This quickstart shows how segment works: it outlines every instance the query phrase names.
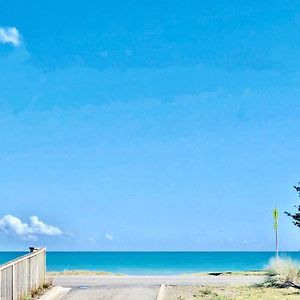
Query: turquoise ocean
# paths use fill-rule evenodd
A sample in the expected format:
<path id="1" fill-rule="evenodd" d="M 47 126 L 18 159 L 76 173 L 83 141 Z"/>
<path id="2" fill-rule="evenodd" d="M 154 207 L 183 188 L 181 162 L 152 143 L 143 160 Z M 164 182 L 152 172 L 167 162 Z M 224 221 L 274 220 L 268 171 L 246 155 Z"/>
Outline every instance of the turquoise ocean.
<path id="1" fill-rule="evenodd" d="M 47 252 L 47 271 L 53 271 L 76 270 L 84 270 L 103 271 L 134 275 L 155 275 L 159 274 L 164 275 L 203 272 L 237 271 L 260 270 L 264 269 L 271 258 L 275 256 L 274 252 Z M 26 254 L 23 252 L 0 252 L 0 265 L 17 257 Z M 289 257 L 300 262 L 300 252 L 281 252 L 280 256 L 285 257 Z"/>

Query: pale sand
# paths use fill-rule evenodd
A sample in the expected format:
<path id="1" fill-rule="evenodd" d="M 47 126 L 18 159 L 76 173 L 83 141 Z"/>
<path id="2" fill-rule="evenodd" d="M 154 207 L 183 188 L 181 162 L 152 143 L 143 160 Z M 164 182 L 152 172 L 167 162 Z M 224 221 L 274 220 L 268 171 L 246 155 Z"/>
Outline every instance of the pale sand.
<path id="1" fill-rule="evenodd" d="M 66 296 L 61 299 L 63 300 L 122 300 L 156 300 L 158 292 L 158 287 L 135 287 L 133 286 L 127 287 L 121 286 L 123 287 L 101 287 L 85 289 L 72 289 Z"/>
<path id="2" fill-rule="evenodd" d="M 64 297 L 63 300 L 80 300 L 82 299 L 97 300 L 156 300 L 159 288 L 161 284 L 183 286 L 209 286 L 213 285 L 217 286 L 240 285 L 252 285 L 264 282 L 265 276 L 255 275 L 223 275 L 215 276 L 204 274 L 199 275 L 164 276 L 131 276 L 125 275 L 121 276 L 109 275 L 104 276 L 94 275 L 63 275 L 53 276 L 53 284 L 71 288 L 71 292 Z"/>
<path id="3" fill-rule="evenodd" d="M 198 286 L 167 286 L 165 287 L 162 300 L 200 300 L 204 299 L 209 300 L 216 299 L 231 300 L 256 300 L 260 299 L 265 300 L 299 300 L 300 297 L 299 290 L 294 288 L 282 288 L 250 286 L 232 286 L 234 285 L 228 286 L 204 286 L 200 287 Z"/>
<path id="4" fill-rule="evenodd" d="M 221 275 L 217 276 L 207 275 L 190 275 L 168 276 L 130 276 L 126 275 L 120 276 L 109 275 L 105 276 L 99 276 L 63 275 L 53 276 L 53 284 L 61 286 L 75 288 L 81 286 L 93 287 L 110 286 L 110 287 L 117 286 L 158 286 L 162 284 L 171 285 L 250 285 L 264 282 L 265 276 L 253 275 Z"/>

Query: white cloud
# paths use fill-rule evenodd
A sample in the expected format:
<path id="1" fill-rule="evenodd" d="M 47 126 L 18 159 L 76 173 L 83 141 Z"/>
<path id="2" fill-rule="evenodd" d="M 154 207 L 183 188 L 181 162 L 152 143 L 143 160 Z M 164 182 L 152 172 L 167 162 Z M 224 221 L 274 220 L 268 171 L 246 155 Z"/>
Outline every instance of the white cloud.
<path id="1" fill-rule="evenodd" d="M 62 231 L 58 228 L 51 225 L 48 225 L 39 220 L 37 216 L 31 216 L 30 219 L 30 226 L 32 229 L 34 233 L 38 234 L 51 236 L 60 235 L 62 234 Z"/>
<path id="2" fill-rule="evenodd" d="M 106 239 L 111 240 L 111 241 L 115 239 L 114 236 L 113 236 L 110 234 L 106 233 L 105 236 Z"/>
<path id="3" fill-rule="evenodd" d="M 6 43 L 11 44 L 16 47 L 20 45 L 21 41 L 20 35 L 18 31 L 15 27 L 0 27 L 0 43 Z"/>
<path id="4" fill-rule="evenodd" d="M 39 220 L 37 216 L 31 216 L 29 222 L 30 223 L 24 223 L 18 218 L 14 216 L 10 215 L 6 215 L 0 219 L 0 231 L 4 232 L 7 234 L 15 235 L 25 240 L 37 240 L 38 235 L 53 236 L 57 236 L 62 234 L 62 231 L 58 228 L 51 225 L 46 224 Z"/>
<path id="5" fill-rule="evenodd" d="M 0 229 L 6 233 L 13 232 L 17 235 L 22 236 L 28 235 L 31 231 L 29 225 L 25 223 L 21 223 L 23 222 L 18 218 L 11 215 L 6 215 L 1 219 L 0 220 Z"/>

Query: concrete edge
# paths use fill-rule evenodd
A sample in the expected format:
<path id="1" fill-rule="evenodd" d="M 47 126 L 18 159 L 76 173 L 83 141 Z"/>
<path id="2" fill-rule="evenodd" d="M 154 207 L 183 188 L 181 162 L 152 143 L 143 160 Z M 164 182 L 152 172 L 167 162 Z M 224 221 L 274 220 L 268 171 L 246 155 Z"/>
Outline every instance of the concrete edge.
<path id="1" fill-rule="evenodd" d="M 66 295 L 71 289 L 69 288 L 64 288 L 60 286 L 55 286 L 48 290 L 41 298 L 40 296 L 39 300 L 58 300 L 62 299 L 62 297 Z"/>
<path id="2" fill-rule="evenodd" d="M 167 285 L 164 284 L 160 285 L 160 286 L 156 300 L 163 300 L 164 298 L 165 288 L 166 286 Z"/>

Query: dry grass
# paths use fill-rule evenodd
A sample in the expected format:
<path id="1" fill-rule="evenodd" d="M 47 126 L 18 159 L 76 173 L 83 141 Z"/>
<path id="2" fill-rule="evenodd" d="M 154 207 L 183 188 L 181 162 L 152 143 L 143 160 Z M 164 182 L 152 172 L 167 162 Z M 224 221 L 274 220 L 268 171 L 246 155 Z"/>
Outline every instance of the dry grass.
<path id="1" fill-rule="evenodd" d="M 23 298 L 23 300 L 32 300 L 40 298 L 48 289 L 52 287 L 52 280 L 46 280 L 48 281 L 43 284 L 38 289 L 34 289 L 30 292 L 32 293 Z"/>
<path id="2" fill-rule="evenodd" d="M 167 286 L 165 296 L 165 300 L 196 300 L 200 299 L 213 300 L 242 300 L 246 299 L 255 300 L 261 299 L 268 300 L 293 300 L 300 299 L 300 294 L 299 290 L 292 288 L 281 289 L 275 288 L 270 288 L 250 286 L 207 286 L 203 287 L 189 286 Z"/>
<path id="3" fill-rule="evenodd" d="M 289 258 L 279 258 L 277 259 L 275 258 L 270 261 L 268 268 L 268 276 L 266 281 L 264 285 L 266 286 L 285 287 L 293 286 L 294 287 L 300 287 L 300 267 L 298 263 Z"/>
<path id="4" fill-rule="evenodd" d="M 201 276 L 205 275 L 216 276 L 221 276 L 219 275 L 225 276 L 223 275 L 230 276 L 234 275 L 253 276 L 263 276 L 268 274 L 268 272 L 263 270 L 261 271 L 234 271 L 216 272 L 202 272 L 194 273 L 182 274 L 182 275 Z"/>
<path id="5" fill-rule="evenodd" d="M 47 275 L 50 276 L 79 276 L 77 275 L 84 276 L 120 276 L 124 274 L 116 274 L 108 272 L 97 271 L 79 270 L 64 270 L 66 271 L 58 272 L 48 272 Z"/>

